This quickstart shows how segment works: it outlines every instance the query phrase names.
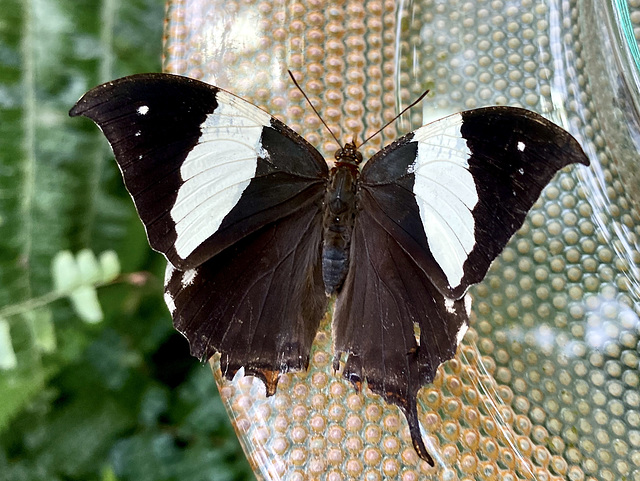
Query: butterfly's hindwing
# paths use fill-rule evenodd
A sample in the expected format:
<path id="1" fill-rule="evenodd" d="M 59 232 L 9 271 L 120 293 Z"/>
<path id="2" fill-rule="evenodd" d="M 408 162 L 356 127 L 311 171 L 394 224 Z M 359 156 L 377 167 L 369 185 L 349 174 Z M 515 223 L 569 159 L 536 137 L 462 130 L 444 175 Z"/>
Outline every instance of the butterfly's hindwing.
<path id="1" fill-rule="evenodd" d="M 321 203 L 323 191 L 319 190 L 313 203 L 286 218 L 264 227 L 224 250 L 194 269 L 181 271 L 169 266 L 167 275 L 165 298 L 172 312 L 175 327 L 189 339 L 192 354 L 204 361 L 219 351 L 222 372 L 229 378 L 243 366 L 247 375 L 257 375 L 265 381 L 270 395 L 274 392 L 278 372 L 303 369 L 307 367 L 311 345 L 326 309 L 327 300 L 323 287 L 320 260 L 321 240 Z"/>
<path id="2" fill-rule="evenodd" d="M 351 254 L 352 268 L 338 297 L 333 322 L 335 352 L 347 354 L 343 373 L 346 378 L 358 383 L 365 381 L 370 389 L 403 409 L 407 417 L 415 448 L 425 459 L 429 459 L 420 434 L 417 416 L 417 391 L 432 381 L 440 364 L 453 357 L 460 338 L 466 331 L 468 316 L 464 300 L 450 300 L 437 290 L 429 278 L 395 239 L 378 222 L 374 214 L 378 209 L 372 196 L 364 191 L 361 200 L 362 209 L 354 227 Z"/>

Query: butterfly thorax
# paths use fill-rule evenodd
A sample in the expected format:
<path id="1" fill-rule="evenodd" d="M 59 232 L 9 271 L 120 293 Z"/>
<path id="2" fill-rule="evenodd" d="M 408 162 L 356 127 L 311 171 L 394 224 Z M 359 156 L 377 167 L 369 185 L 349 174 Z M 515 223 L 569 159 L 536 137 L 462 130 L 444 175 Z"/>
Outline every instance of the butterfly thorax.
<path id="1" fill-rule="evenodd" d="M 354 223 L 357 210 L 357 197 L 359 173 L 358 165 L 362 160 L 362 156 L 357 150 L 354 143 L 349 142 L 336 153 L 336 162 L 329 175 L 329 180 L 325 199 L 323 225 L 323 253 L 322 258 L 323 278 L 326 294 L 332 294 L 338 291 L 344 282 L 349 266 L 349 251 Z"/>

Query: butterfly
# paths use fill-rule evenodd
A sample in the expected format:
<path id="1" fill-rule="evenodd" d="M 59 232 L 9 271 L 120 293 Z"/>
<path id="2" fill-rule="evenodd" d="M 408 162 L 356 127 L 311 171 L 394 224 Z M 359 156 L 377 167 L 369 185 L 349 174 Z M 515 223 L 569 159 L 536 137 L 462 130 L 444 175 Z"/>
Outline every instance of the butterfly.
<path id="1" fill-rule="evenodd" d="M 471 285 L 480 282 L 554 174 L 571 163 L 590 165 L 578 142 L 569 133 L 537 114 L 520 108 L 494 106 L 456 113 L 426 125 L 394 141 L 365 162 L 353 140 L 339 149 L 332 169 L 312 145 L 280 121 L 254 105 L 222 89 L 189 78 L 166 74 L 139 74 L 110 82 L 88 91 L 70 111 L 70 116 L 87 116 L 99 126 L 107 138 L 146 231 L 151 247 L 168 258 L 164 295 L 177 330 L 188 339 L 192 355 L 204 361 L 219 352 L 221 370 L 230 380 L 240 368 L 265 382 L 267 395 L 274 395 L 281 373 L 308 369 L 311 345 L 332 296 L 335 300 L 332 324 L 334 367 L 359 390 L 365 381 L 371 390 L 404 411 L 418 456 L 433 464 L 420 433 L 417 409 L 417 390 L 433 381 L 438 366 L 453 356 L 468 326 L 470 305 L 465 294 Z"/>

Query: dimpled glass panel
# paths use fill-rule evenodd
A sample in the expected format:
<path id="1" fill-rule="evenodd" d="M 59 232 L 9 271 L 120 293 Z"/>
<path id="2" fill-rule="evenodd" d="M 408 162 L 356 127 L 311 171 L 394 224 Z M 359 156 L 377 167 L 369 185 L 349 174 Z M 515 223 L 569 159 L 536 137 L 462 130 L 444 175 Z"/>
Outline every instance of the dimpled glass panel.
<path id="1" fill-rule="evenodd" d="M 454 359 L 441 367 L 435 381 L 420 392 L 420 420 L 436 465 L 433 469 L 415 455 L 403 414 L 364 388 L 360 394 L 333 369 L 329 316 L 323 323 L 315 341 L 308 372 L 283 374 L 276 394 L 267 400 L 262 382 L 238 375 L 233 382 L 223 381 L 213 358 L 215 376 L 233 422 L 259 479 L 521 480 L 640 480 L 639 274 L 638 147 L 640 141 L 637 40 L 640 30 L 640 2 L 500 0 L 342 1 L 179 0 L 168 4 L 164 70 L 201 79 L 241 95 L 286 122 L 330 158 L 338 147 L 286 75 L 290 68 L 321 115 L 341 141 L 367 138 L 426 89 L 432 90 L 422 103 L 371 140 L 363 151 L 365 159 L 397 136 L 452 112 L 494 104 L 520 106 L 539 112 L 570 131 L 580 141 L 592 162 L 591 169 L 570 167 L 554 178 L 482 283 L 472 288 L 473 306 L 471 326 Z"/>

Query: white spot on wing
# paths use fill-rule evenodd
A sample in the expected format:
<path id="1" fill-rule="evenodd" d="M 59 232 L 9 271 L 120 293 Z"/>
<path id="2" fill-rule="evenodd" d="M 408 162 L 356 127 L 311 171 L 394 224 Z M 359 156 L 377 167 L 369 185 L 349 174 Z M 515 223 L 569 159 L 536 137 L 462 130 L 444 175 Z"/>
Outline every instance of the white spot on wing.
<path id="1" fill-rule="evenodd" d="M 464 305 L 467 316 L 470 316 L 471 314 L 472 303 L 472 299 L 470 295 L 468 294 L 466 294 L 463 299 L 464 299 Z"/>
<path id="2" fill-rule="evenodd" d="M 194 281 L 197 275 L 197 270 L 195 269 L 190 269 L 188 270 L 183 272 L 183 274 L 181 280 L 182 287 L 186 287 L 192 284 Z"/>
<path id="3" fill-rule="evenodd" d="M 468 329 L 468 325 L 464 322 L 460 327 L 456 335 L 457 345 L 459 345 L 462 341 Z"/>
<path id="4" fill-rule="evenodd" d="M 475 245 L 475 224 L 472 212 L 478 201 L 478 195 L 473 176 L 469 171 L 468 161 L 471 155 L 465 139 L 461 135 L 462 118 L 460 114 L 455 114 L 422 127 L 415 131 L 413 141 L 418 142 L 418 152 L 414 167 L 415 173 L 414 192 L 431 252 L 443 271 L 451 287 L 455 288 L 459 285 L 464 274 L 463 265 Z"/>
<path id="5" fill-rule="evenodd" d="M 172 276 L 175 269 L 172 264 L 168 262 L 165 271 L 165 275 L 164 280 L 165 286 L 167 286 Z"/>
<path id="6" fill-rule="evenodd" d="M 254 177 L 257 165 L 257 157 L 265 153 L 261 143 L 262 128 L 270 124 L 270 116 L 251 104 L 224 91 L 219 91 L 216 96 L 219 105 L 213 113 L 209 114 L 201 126 L 201 135 L 197 144 L 188 155 L 181 167 L 181 177 L 184 182 L 178 192 L 176 201 L 171 211 L 171 217 L 176 223 L 177 239 L 175 245 L 176 252 L 183 259 L 188 257 L 196 248 L 217 231 L 223 220 L 238 202 L 250 181 Z"/>
<path id="7" fill-rule="evenodd" d="M 140 115 L 146 115 L 149 111 L 149 107 L 145 105 L 143 105 L 138 107 L 137 112 Z"/>
<path id="8" fill-rule="evenodd" d="M 521 152 L 523 152 L 524 151 L 526 146 L 525 145 L 522 141 L 519 141 L 517 144 L 517 149 Z"/>
<path id="9" fill-rule="evenodd" d="M 454 301 L 454 300 L 447 298 L 446 297 L 444 303 L 447 311 L 452 314 L 455 314 Z"/>
<path id="10" fill-rule="evenodd" d="M 175 311 L 176 307 L 172 294 L 169 292 L 168 287 L 170 281 L 173 275 L 175 268 L 168 262 L 166 267 L 164 280 L 165 286 L 164 300 L 172 315 Z"/>
<path id="11" fill-rule="evenodd" d="M 164 295 L 164 299 L 167 306 L 172 316 L 176 309 L 176 307 L 173 298 L 169 292 L 165 292 Z"/>

